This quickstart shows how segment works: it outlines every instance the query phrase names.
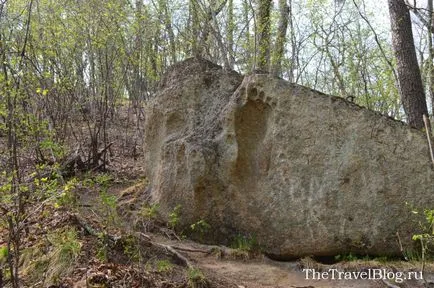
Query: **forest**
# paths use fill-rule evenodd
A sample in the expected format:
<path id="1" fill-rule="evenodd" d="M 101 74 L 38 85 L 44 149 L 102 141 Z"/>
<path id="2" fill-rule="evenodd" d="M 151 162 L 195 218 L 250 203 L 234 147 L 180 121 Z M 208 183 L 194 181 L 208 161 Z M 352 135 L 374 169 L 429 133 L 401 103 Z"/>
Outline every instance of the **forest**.
<path id="1" fill-rule="evenodd" d="M 432 287 L 434 280 L 433 245 L 434 239 L 434 160 L 431 123 L 434 111 L 434 0 L 5 0 L 0 2 L 0 287 L 396 287 Z M 325 271 L 332 268 L 343 272 L 385 268 L 395 271 L 392 277 L 347 280 L 310 279 L 306 269 Z M 404 280 L 395 272 L 419 271 L 423 277 Z M 323 221 L 327 214 L 338 216 L 341 229 Z M 314 209 L 319 202 L 327 202 L 327 207 Z M 348 222 L 361 229 L 345 228 Z M 309 196 L 312 189 L 320 191 L 316 196 Z M 283 210 L 288 200 L 291 212 Z"/>

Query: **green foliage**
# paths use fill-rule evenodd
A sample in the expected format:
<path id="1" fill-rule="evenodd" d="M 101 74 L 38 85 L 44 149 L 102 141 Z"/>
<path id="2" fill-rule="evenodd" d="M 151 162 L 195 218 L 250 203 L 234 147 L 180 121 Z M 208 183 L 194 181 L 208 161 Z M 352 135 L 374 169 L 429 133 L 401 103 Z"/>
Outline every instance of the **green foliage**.
<path id="1" fill-rule="evenodd" d="M 412 239 L 419 242 L 421 246 L 421 254 L 423 262 L 428 256 L 432 256 L 432 251 L 431 249 L 434 243 L 434 209 L 424 209 L 423 214 L 425 219 L 425 223 L 420 222 L 419 224 L 421 228 L 421 233 L 413 235 Z M 420 211 L 414 210 L 412 212 L 417 215 Z"/>
<path id="2" fill-rule="evenodd" d="M 110 209 L 110 212 L 115 211 L 116 205 L 116 200 L 117 200 L 115 195 L 110 195 L 106 192 L 105 191 L 101 191 L 100 194 L 101 200 L 104 205 Z"/>
<path id="3" fill-rule="evenodd" d="M 39 148 L 44 151 L 49 151 L 46 153 L 52 152 L 54 156 L 57 159 L 61 159 L 65 154 L 65 147 L 56 142 L 52 139 L 48 138 L 44 139 L 39 143 Z"/>
<path id="4" fill-rule="evenodd" d="M 98 238 L 98 247 L 96 253 L 96 257 L 99 261 L 103 262 L 107 262 L 108 258 L 108 252 L 109 248 L 108 243 L 109 243 L 107 234 L 105 233 L 99 233 Z"/>
<path id="5" fill-rule="evenodd" d="M 1 246 L 0 249 L 0 264 L 3 263 L 5 263 L 7 258 L 8 258 L 9 252 L 7 246 Z"/>
<path id="6" fill-rule="evenodd" d="M 113 179 L 107 174 L 101 174 L 93 178 L 89 176 L 80 184 L 75 178 L 63 179 L 59 172 L 60 168 L 56 162 L 68 155 L 68 147 L 73 135 L 80 149 L 91 154 L 100 151 L 101 146 L 111 142 L 109 129 L 115 117 L 120 104 L 129 104 L 153 94 L 164 71 L 173 63 L 197 52 L 222 64 L 227 54 L 237 64 L 232 68 L 248 73 L 269 49 L 268 44 L 260 47 L 256 33 L 265 27 L 257 21 L 259 15 L 249 1 L 233 1 L 210 20 L 203 11 L 215 8 L 217 3 L 211 3 L 210 7 L 201 7 L 192 0 L 187 10 L 183 1 L 158 1 L 152 5 L 139 5 L 131 5 L 130 1 L 100 0 L 74 1 L 33 1 L 33 9 L 29 10 L 29 1 L 15 0 L 2 3 L 1 53 L 3 68 L 0 72 L 0 137 L 13 139 L 3 156 L 8 157 L 13 154 L 23 159 L 31 155 L 38 164 L 34 175 L 18 167 L 2 168 L 0 175 L 0 205 L 8 212 L 0 220 L 1 227 L 9 229 L 5 223 L 12 219 L 16 228 L 26 224 L 19 222 L 28 215 L 17 215 L 18 211 L 30 211 L 18 207 L 16 200 L 24 196 L 26 204 L 50 198 L 50 203 L 56 207 L 71 207 L 75 202 L 75 190 L 81 185 L 100 189 L 99 201 L 108 223 L 117 223 L 116 198 L 107 191 Z M 288 30 L 282 62 L 282 71 L 294 70 L 294 82 L 328 93 L 339 94 L 339 77 L 347 93 L 356 95 L 356 103 L 399 119 L 403 114 L 393 73 L 388 61 L 393 56 L 389 41 L 381 29 L 375 35 L 354 9 L 354 5 L 342 5 L 342 10 L 331 0 L 308 1 L 304 3 L 295 1 L 291 8 L 291 26 Z M 433 239 L 432 210 L 424 210 L 426 220 L 419 234 L 412 237 L 422 245 L 422 256 L 428 252 Z M 62 258 L 77 254 L 79 243 L 72 232 L 65 232 L 56 238 Z M 197 35 L 205 35 L 202 24 L 210 21 L 215 25 L 225 24 L 227 31 L 203 40 Z M 233 247 L 242 251 L 253 251 L 257 245 L 255 238 L 239 236 L 234 239 Z M 168 225 L 174 230 L 179 225 L 181 209 L 179 205 L 169 215 Z M 158 213 L 158 205 L 142 208 L 141 216 L 153 221 Z M 211 227 L 202 220 L 189 227 L 203 237 Z M 271 35 L 273 40 L 277 30 L 276 18 L 271 12 Z M 432 59 L 420 59 L 428 65 L 424 75 L 428 82 Z M 100 253 L 102 259 L 107 259 L 107 247 L 103 244 Z M 424 38 L 420 37 L 421 55 L 426 54 Z M 17 175 L 22 179 L 31 179 L 31 183 L 19 183 Z M 88 106 L 95 110 L 90 113 L 83 112 Z M 19 257 L 11 247 L 10 255 Z M 368 6 L 363 11 L 370 18 Z M 127 253 L 135 254 L 132 247 Z M 338 66 L 333 70 L 333 60 Z M 18 266 L 20 259 L 13 259 Z M 144 103 L 132 103 L 138 107 Z M 84 143 L 93 142 L 96 147 Z M 125 137 L 130 137 L 126 128 Z"/>
<path id="7" fill-rule="evenodd" d="M 83 186 L 83 187 L 92 188 L 97 184 L 94 180 L 89 173 L 87 173 L 84 175 L 84 179 L 81 182 Z"/>
<path id="8" fill-rule="evenodd" d="M 259 245 L 255 237 L 240 235 L 236 235 L 233 240 L 231 247 L 231 248 L 241 250 L 241 251 L 252 252 L 259 250 Z"/>
<path id="9" fill-rule="evenodd" d="M 202 219 L 202 220 L 199 221 L 191 225 L 190 227 L 193 232 L 198 232 L 200 236 L 200 239 L 203 240 L 204 235 L 209 231 L 211 227 L 206 221 Z"/>
<path id="10" fill-rule="evenodd" d="M 1 179 L 0 192 L 0 203 L 1 203 L 8 206 L 12 204 L 13 202 L 13 196 L 15 196 L 11 193 L 13 186 L 13 176 L 8 174 L 7 173 L 6 171 L 2 171 L 1 176 L 0 174 Z"/>
<path id="11" fill-rule="evenodd" d="M 405 260 L 407 261 L 414 262 L 420 261 L 422 258 L 422 254 L 421 256 L 420 250 L 416 249 L 407 249 L 403 251 L 403 255 Z"/>
<path id="12" fill-rule="evenodd" d="M 108 254 L 107 247 L 104 245 L 100 245 L 102 246 L 99 246 L 96 252 L 96 257 L 99 261 L 104 262 L 104 263 L 108 261 Z"/>
<path id="13" fill-rule="evenodd" d="M 101 204 L 101 208 L 106 218 L 106 224 L 113 224 L 113 225 L 117 224 L 118 218 L 116 207 L 117 201 L 117 197 L 114 195 L 110 195 L 108 191 L 109 186 L 113 179 L 109 174 L 103 173 L 98 175 L 92 180 L 88 180 L 86 184 L 91 186 L 98 185 L 99 189 L 99 197 Z"/>
<path id="14" fill-rule="evenodd" d="M 116 224 L 118 220 L 118 217 L 116 207 L 117 199 L 115 195 L 109 195 L 106 191 L 102 190 L 101 190 L 99 196 L 100 194 L 100 198 L 102 205 L 102 209 L 104 213 L 105 217 L 107 217 L 107 224 Z"/>
<path id="15" fill-rule="evenodd" d="M 77 178 L 72 178 L 66 182 L 60 194 L 56 199 L 54 206 L 57 207 L 63 206 L 67 207 L 71 207 L 75 204 L 76 200 L 74 189 L 78 186 L 79 182 L 78 182 Z"/>
<path id="16" fill-rule="evenodd" d="M 169 223 L 168 221 L 169 227 L 174 230 L 179 223 L 180 219 L 180 211 L 182 206 L 181 205 L 177 205 L 174 209 L 169 215 Z"/>
<path id="17" fill-rule="evenodd" d="M 124 253 L 131 261 L 135 262 L 139 262 L 141 259 L 141 254 L 139 244 L 136 238 L 132 235 L 128 235 L 123 241 Z"/>
<path id="18" fill-rule="evenodd" d="M 102 174 L 98 174 L 94 179 L 94 182 L 100 186 L 102 190 L 106 190 L 109 186 L 110 184 L 113 180 L 112 176 L 106 173 L 100 173 Z"/>
<path id="19" fill-rule="evenodd" d="M 143 206 L 140 211 L 139 214 L 141 216 L 149 220 L 153 220 L 157 217 L 160 205 L 156 203 L 149 206 Z"/>
<path id="20" fill-rule="evenodd" d="M 5 101 L 0 101 L 0 119 L 6 119 L 7 115 L 7 111 L 5 103 Z M 0 135 L 3 135 L 7 133 L 6 124 L 4 121 L 0 121 Z M 1 79 L 0 82 L 1 83 L 2 83 Z"/>
<path id="21" fill-rule="evenodd" d="M 50 264 L 50 259 L 53 264 L 59 261 L 61 267 L 65 263 L 60 261 L 60 257 L 58 257 L 58 249 L 51 248 L 47 254 L 46 244 L 46 242 L 36 242 L 32 246 L 24 248 L 21 253 L 21 272 L 26 276 L 26 280 L 31 282 L 35 282 L 40 281 L 42 275 L 46 273 Z"/>
<path id="22" fill-rule="evenodd" d="M 42 250 L 38 247 L 30 247 L 23 250 L 22 261 L 23 274 L 28 275 L 33 281 L 40 280 L 43 278 L 46 283 L 58 283 L 61 277 L 71 272 L 74 264 L 81 252 L 82 245 L 78 238 L 77 231 L 72 227 L 66 227 L 64 228 L 53 231 L 47 235 L 47 239 L 51 246 L 49 250 L 44 249 Z M 45 244 L 39 244 L 45 247 Z"/>
<path id="23" fill-rule="evenodd" d="M 70 262 L 74 260 L 74 259 L 78 257 L 81 250 L 81 243 L 78 239 L 77 235 L 77 231 L 73 228 L 66 228 L 66 229 L 56 233 L 52 233 L 48 238 L 55 248 L 58 254 L 60 261 L 65 262 Z"/>
<path id="24" fill-rule="evenodd" d="M 157 271 L 161 273 L 170 272 L 172 271 L 174 266 L 173 265 L 170 261 L 166 260 L 160 260 L 156 262 L 157 270 Z"/>
<path id="25" fill-rule="evenodd" d="M 197 268 L 189 268 L 188 273 L 187 271 L 188 282 L 188 286 L 191 288 L 197 288 L 208 287 L 208 281 L 204 275 L 202 271 Z"/>

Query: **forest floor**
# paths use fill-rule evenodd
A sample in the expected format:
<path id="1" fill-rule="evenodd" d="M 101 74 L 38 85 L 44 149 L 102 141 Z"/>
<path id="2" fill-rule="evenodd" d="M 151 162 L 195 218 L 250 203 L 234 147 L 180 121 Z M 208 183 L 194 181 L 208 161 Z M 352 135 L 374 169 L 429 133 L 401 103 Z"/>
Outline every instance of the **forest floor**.
<path id="1" fill-rule="evenodd" d="M 402 283 L 396 283 L 392 280 L 310 280 L 305 278 L 304 268 L 313 268 L 323 272 L 333 267 L 343 271 L 361 271 L 371 268 L 385 268 L 395 271 L 418 271 L 420 263 L 355 260 L 327 265 L 319 263 L 309 258 L 288 262 L 273 261 L 262 255 L 239 249 L 206 245 L 195 242 L 178 235 L 164 223 L 160 222 L 155 218 L 147 218 L 149 211 L 135 205 L 142 201 L 143 188 L 146 182 L 142 179 L 112 180 L 105 201 L 98 190 L 87 188 L 79 191 L 73 207 L 53 207 L 48 205 L 31 220 L 24 240 L 25 246 L 22 257 L 22 272 L 23 286 L 28 287 L 203 287 L 234 287 L 238 288 L 295 287 L 303 288 L 336 287 L 427 287 L 420 281 L 406 281 Z M 111 207 L 108 199 L 116 200 Z M 432 266 L 428 264 L 428 271 L 434 271 Z M 75 245 L 81 249 L 73 251 Z"/>
<path id="2" fill-rule="evenodd" d="M 101 194 L 101 186 L 97 185 L 78 188 L 74 203 L 58 207 L 48 204 L 29 221 L 28 229 L 23 242 L 25 246 L 22 256 L 22 272 L 23 286 L 28 287 L 217 287 L 255 288 L 280 287 L 318 288 L 323 287 L 426 287 L 422 281 L 406 281 L 402 283 L 396 283 L 392 280 L 310 280 L 305 278 L 304 268 L 313 268 L 319 271 L 326 271 L 331 268 L 336 268 L 342 271 L 361 271 L 371 268 L 385 268 L 395 271 L 418 271 L 421 263 L 397 262 L 354 259 L 329 265 L 319 263 L 309 258 L 288 262 L 273 261 L 262 255 L 241 249 L 205 245 L 187 239 L 153 216 L 152 206 L 140 206 L 146 199 L 146 181 L 142 178 L 122 178 L 130 175 L 108 174 L 86 175 L 97 183 L 103 177 L 110 179 L 106 196 Z M 427 271 L 434 271 L 432 265 L 428 265 Z M 75 252 L 73 247 L 80 247 Z M 130 171 L 136 171 L 130 167 Z"/>
<path id="3" fill-rule="evenodd" d="M 322 264 L 310 258 L 284 262 L 273 261 L 249 247 L 226 247 L 201 244 L 188 239 L 176 228 L 176 223 L 165 223 L 158 218 L 158 206 L 148 203 L 148 182 L 145 177 L 143 155 L 134 148 L 143 144 L 129 136 L 127 130 L 118 128 L 112 131 L 113 145 L 110 152 L 110 164 L 106 173 L 87 172 L 67 181 L 60 195 L 52 200 L 29 204 L 26 211 L 30 211 L 21 238 L 20 277 L 22 287 L 174 287 L 258 288 L 273 287 L 296 287 L 300 288 L 339 287 L 345 288 L 358 287 L 431 287 L 434 279 L 434 263 L 426 266 L 425 282 L 410 280 L 399 283 L 392 280 L 318 280 L 306 279 L 303 268 L 312 268 L 319 272 L 334 268 L 343 271 L 365 271 L 370 268 L 381 268 L 396 272 L 419 271 L 421 266 L 419 262 L 356 259 L 330 264 Z M 5 247 L 9 233 L 3 226 L 0 230 L 0 247 Z M 0 258 L 0 268 L 7 272 L 5 261 Z M 125 131 L 124 135 L 115 131 Z M 140 132 L 135 137 L 140 138 Z M 9 287 L 7 281 L 4 287 Z"/>

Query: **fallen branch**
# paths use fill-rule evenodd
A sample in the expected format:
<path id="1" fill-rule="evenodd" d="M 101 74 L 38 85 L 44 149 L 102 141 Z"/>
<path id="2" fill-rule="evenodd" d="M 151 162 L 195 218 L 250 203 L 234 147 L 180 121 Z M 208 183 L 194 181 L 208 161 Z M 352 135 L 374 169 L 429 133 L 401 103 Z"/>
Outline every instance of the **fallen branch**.
<path id="1" fill-rule="evenodd" d="M 202 253 L 208 254 L 212 253 L 213 249 L 212 248 L 208 249 L 199 249 L 189 248 L 177 246 L 172 246 L 174 249 L 187 252 Z"/>
<path id="2" fill-rule="evenodd" d="M 172 246 L 164 244 L 153 242 L 151 242 L 153 246 L 165 249 L 165 250 L 170 252 L 175 259 L 182 265 L 189 268 L 194 268 L 194 267 L 186 257 L 185 257 L 174 249 Z"/>
<path id="3" fill-rule="evenodd" d="M 399 232 L 396 232 L 396 237 L 397 235 L 399 245 L 400 247 L 400 251 L 402 254 L 405 260 L 408 261 L 408 259 L 404 252 L 404 251 L 400 237 Z"/>
<path id="4" fill-rule="evenodd" d="M 224 246 L 208 245 L 204 245 L 202 244 L 201 246 L 207 247 L 202 249 L 198 248 L 189 248 L 185 247 L 175 246 L 172 245 L 171 247 L 177 250 L 188 252 L 197 253 L 203 253 L 208 255 L 213 254 L 219 255 L 219 258 L 224 258 L 225 256 L 229 256 L 229 258 L 234 255 L 235 255 L 239 254 L 240 250 L 238 249 L 229 248 Z"/>

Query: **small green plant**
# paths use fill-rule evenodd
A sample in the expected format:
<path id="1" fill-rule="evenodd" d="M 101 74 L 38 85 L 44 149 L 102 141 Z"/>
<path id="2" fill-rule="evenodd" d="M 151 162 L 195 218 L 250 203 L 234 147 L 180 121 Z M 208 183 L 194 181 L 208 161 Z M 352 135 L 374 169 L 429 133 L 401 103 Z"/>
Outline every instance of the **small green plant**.
<path id="1" fill-rule="evenodd" d="M 177 205 L 174 209 L 169 215 L 169 223 L 168 221 L 169 226 L 171 229 L 175 229 L 175 227 L 179 224 L 180 218 L 180 211 L 182 206 L 181 205 Z"/>
<path id="2" fill-rule="evenodd" d="M 100 196 L 102 203 L 111 209 L 117 208 L 116 207 L 116 200 L 117 202 L 116 196 L 112 195 L 110 195 L 106 192 L 105 191 L 101 191 L 100 194 Z"/>
<path id="3" fill-rule="evenodd" d="M 413 240 L 421 240 L 430 243 L 432 243 L 434 239 L 434 209 L 425 209 L 423 213 L 426 221 L 425 224 L 420 223 L 420 225 L 424 233 L 413 235 Z M 418 214 L 418 212 L 417 211 L 413 211 L 413 213 Z"/>
<path id="4" fill-rule="evenodd" d="M 76 201 L 76 199 L 75 195 L 73 191 L 77 186 L 79 181 L 75 178 L 73 178 L 66 182 L 66 183 L 62 188 L 61 192 L 57 198 L 54 204 L 54 207 L 57 208 L 61 206 L 70 207 L 74 205 Z"/>
<path id="5" fill-rule="evenodd" d="M 94 178 L 93 180 L 89 173 L 86 173 L 84 176 L 84 178 L 81 183 L 82 183 L 83 187 L 91 188 L 96 184 L 94 180 Z"/>
<path id="6" fill-rule="evenodd" d="M 103 173 L 98 175 L 94 178 L 94 182 L 101 186 L 101 188 L 106 189 L 107 189 L 110 183 L 112 182 L 113 178 L 108 174 Z"/>
<path id="7" fill-rule="evenodd" d="M 74 259 L 78 256 L 81 250 L 81 244 L 77 237 L 77 231 L 73 228 L 69 228 L 65 230 L 54 234 L 49 236 L 50 241 L 54 246 L 58 253 L 59 260 L 63 262 L 69 262 Z"/>
<path id="8" fill-rule="evenodd" d="M 102 262 L 107 262 L 108 258 L 108 248 L 109 250 L 108 243 L 107 234 L 103 233 L 99 233 L 98 236 L 98 246 L 96 256 L 97 259 Z"/>
<path id="9" fill-rule="evenodd" d="M 204 219 L 201 220 L 191 225 L 190 227 L 192 231 L 200 233 L 199 234 L 200 240 L 202 241 L 205 234 L 209 231 L 211 227 Z"/>
<path id="10" fill-rule="evenodd" d="M 416 249 L 406 249 L 402 251 L 404 258 L 406 261 L 415 262 L 420 261 L 422 258 L 420 252 L 420 250 Z"/>
<path id="11" fill-rule="evenodd" d="M 117 201 L 117 197 L 108 193 L 109 184 L 112 182 L 113 178 L 109 175 L 104 173 L 96 176 L 91 183 L 96 183 L 99 188 L 99 194 L 102 206 L 103 213 L 107 218 L 107 224 L 112 224 L 116 225 L 118 220 L 116 208 Z"/>
<path id="12" fill-rule="evenodd" d="M 52 247 L 47 253 L 42 253 L 37 249 L 32 248 L 30 249 L 26 249 L 23 260 L 26 268 L 33 276 L 30 277 L 39 277 L 42 273 L 48 284 L 58 282 L 61 277 L 71 272 L 76 259 L 79 257 L 82 245 L 78 238 L 78 234 L 75 228 L 71 227 L 66 227 L 54 231 L 47 236 L 48 241 Z"/>
<path id="13" fill-rule="evenodd" d="M 107 218 L 107 224 L 112 224 L 116 225 L 118 218 L 116 207 L 117 201 L 117 197 L 108 193 L 109 184 L 111 183 L 112 179 L 110 175 L 104 174 L 99 174 L 94 178 L 94 182 L 98 184 L 99 188 L 99 195 L 101 203 L 101 207 L 104 214 Z"/>
<path id="14" fill-rule="evenodd" d="M 133 235 L 129 235 L 123 240 L 124 254 L 133 262 L 139 262 L 141 259 L 141 255 L 139 245 L 137 240 Z"/>
<path id="15" fill-rule="evenodd" d="M 188 286 L 192 288 L 204 288 L 209 286 L 208 280 L 206 278 L 202 272 L 202 271 L 197 268 L 189 268 L 188 272 Z"/>
<path id="16" fill-rule="evenodd" d="M 231 248 L 238 249 L 243 251 L 252 252 L 257 249 L 258 249 L 259 246 L 257 241 L 255 237 L 240 235 L 235 236 L 235 237 L 231 246 Z"/>
<path id="17" fill-rule="evenodd" d="M 140 210 L 139 215 L 145 218 L 150 220 L 154 220 L 157 217 L 159 208 L 160 207 L 159 204 L 154 204 L 150 206 L 145 206 Z"/>
<path id="18" fill-rule="evenodd" d="M 96 257 L 99 261 L 104 262 L 104 263 L 108 261 L 108 255 L 107 247 L 105 246 L 100 246 L 97 251 L 96 256 Z"/>
<path id="19" fill-rule="evenodd" d="M 157 271 L 161 273 L 169 272 L 173 270 L 173 264 L 167 260 L 160 260 L 156 262 L 157 270 Z"/>
<path id="20" fill-rule="evenodd" d="M 1 246 L 0 249 L 0 264 L 4 263 L 7 260 L 9 253 L 7 246 Z"/>
<path id="21" fill-rule="evenodd" d="M 434 209 L 424 209 L 423 214 L 425 219 L 424 223 L 420 222 L 419 224 L 421 228 L 422 233 L 413 235 L 412 239 L 415 241 L 419 241 L 421 249 L 422 273 L 424 273 L 426 261 L 428 257 L 432 256 L 432 250 L 430 250 L 434 243 Z M 413 209 L 413 214 L 419 214 L 418 210 Z"/>
<path id="22" fill-rule="evenodd" d="M 3 274 L 3 266 L 6 262 L 8 258 L 9 254 L 9 251 L 7 246 L 0 246 L 0 276 L 4 275 Z"/>
<path id="23" fill-rule="evenodd" d="M 55 158 L 59 159 L 65 156 L 66 150 L 66 148 L 60 144 L 49 138 L 46 138 L 39 143 L 39 148 L 41 152 L 52 153 L 54 154 L 52 154 Z"/>
<path id="24" fill-rule="evenodd" d="M 255 237 L 240 235 L 238 235 L 234 237 L 234 238 L 231 245 L 230 246 L 234 249 L 231 253 L 230 256 L 235 259 L 244 260 L 250 259 L 251 258 L 259 254 L 260 250 L 260 248 L 258 242 L 257 242 Z"/>
<path id="25" fill-rule="evenodd" d="M 113 195 L 109 195 L 106 191 L 102 190 L 101 192 L 100 190 L 100 197 L 102 205 L 102 208 L 106 217 L 107 217 L 107 224 L 111 223 L 111 224 L 115 225 L 117 224 L 118 216 L 116 208 L 117 198 Z"/>

